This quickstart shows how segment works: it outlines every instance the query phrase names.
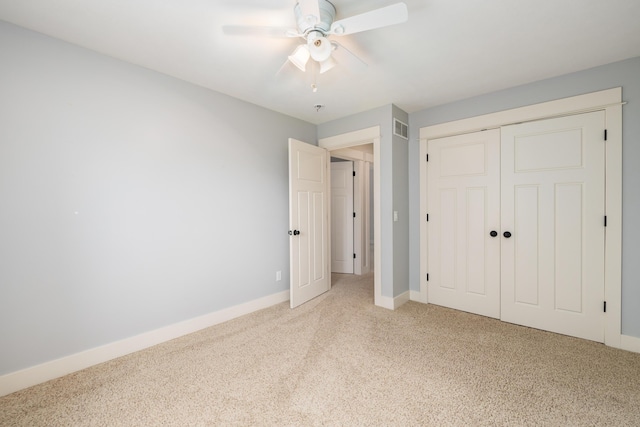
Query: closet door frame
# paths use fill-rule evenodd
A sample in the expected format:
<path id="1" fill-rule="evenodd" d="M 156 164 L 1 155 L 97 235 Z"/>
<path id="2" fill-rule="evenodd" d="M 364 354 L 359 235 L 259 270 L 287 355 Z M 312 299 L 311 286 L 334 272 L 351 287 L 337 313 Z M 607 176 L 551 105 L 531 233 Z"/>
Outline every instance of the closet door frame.
<path id="1" fill-rule="evenodd" d="M 594 111 L 605 111 L 605 126 L 607 130 L 605 175 L 606 183 L 605 211 L 607 216 L 607 224 L 605 246 L 605 296 L 607 303 L 607 310 L 605 324 L 605 345 L 622 349 L 621 318 L 621 300 L 622 188 L 622 87 L 601 91 L 483 115 L 426 127 L 420 128 L 420 291 L 414 300 L 428 304 L 427 285 L 427 277 L 429 269 L 427 264 L 428 242 L 428 229 L 426 221 L 428 210 L 426 193 L 427 175 L 427 140 L 497 128 L 508 125 Z"/>

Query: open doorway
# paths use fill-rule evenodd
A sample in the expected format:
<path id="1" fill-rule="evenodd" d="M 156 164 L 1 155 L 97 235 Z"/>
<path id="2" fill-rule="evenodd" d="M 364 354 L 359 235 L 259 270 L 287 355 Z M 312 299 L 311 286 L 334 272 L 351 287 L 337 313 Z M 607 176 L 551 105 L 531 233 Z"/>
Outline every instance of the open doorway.
<path id="1" fill-rule="evenodd" d="M 355 173 L 353 161 L 331 156 L 330 177 L 331 235 L 331 273 L 354 274 L 356 263 L 360 261 L 362 254 L 355 254 L 360 245 L 356 243 L 355 232 L 357 228 L 355 223 L 356 219 L 362 216 L 362 212 L 354 201 L 354 193 L 358 190 L 354 187 Z"/>
<path id="2" fill-rule="evenodd" d="M 367 175 L 368 179 L 361 184 L 368 186 L 366 206 L 365 210 L 369 212 L 368 224 L 363 227 L 364 231 L 361 241 L 368 242 L 363 244 L 363 259 L 367 259 L 367 269 L 374 272 L 374 305 L 390 308 L 388 303 L 381 293 L 381 263 L 380 246 L 381 234 L 380 211 L 380 127 L 376 126 L 319 140 L 319 146 L 328 150 L 330 156 L 359 162 L 363 171 L 362 176 Z"/>
<path id="3" fill-rule="evenodd" d="M 350 148 L 331 151 L 331 187 L 330 191 L 331 209 L 331 272 L 342 273 L 361 275 L 369 273 L 372 269 L 373 225 L 372 221 L 373 199 L 373 144 L 366 144 Z"/>

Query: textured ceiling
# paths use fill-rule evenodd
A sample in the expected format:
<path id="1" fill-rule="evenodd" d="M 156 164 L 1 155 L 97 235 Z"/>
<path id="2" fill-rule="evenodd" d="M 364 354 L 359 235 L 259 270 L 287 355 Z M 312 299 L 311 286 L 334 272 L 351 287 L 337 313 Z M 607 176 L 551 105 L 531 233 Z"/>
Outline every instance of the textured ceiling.
<path id="1" fill-rule="evenodd" d="M 317 124 L 391 103 L 410 113 L 429 107 L 542 79 L 633 57 L 640 56 L 640 0 L 405 0 L 409 10 L 409 21 L 403 24 L 337 38 L 339 42 L 362 58 L 369 65 L 364 72 L 356 73 L 337 67 L 318 77 L 318 93 L 311 90 L 311 73 L 303 73 L 290 65 L 278 72 L 300 39 L 229 35 L 222 31 L 223 25 L 295 26 L 292 0 L 0 0 L 0 19 L 154 70 Z M 338 19 L 392 4 L 398 0 L 333 0 Z M 318 113 L 313 106 L 317 104 L 326 105 Z"/>

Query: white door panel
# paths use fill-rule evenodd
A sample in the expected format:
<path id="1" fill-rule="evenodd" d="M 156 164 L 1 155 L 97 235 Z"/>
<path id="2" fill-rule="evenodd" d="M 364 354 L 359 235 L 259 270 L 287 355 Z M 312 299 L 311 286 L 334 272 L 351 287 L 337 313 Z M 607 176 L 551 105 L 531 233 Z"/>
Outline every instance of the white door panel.
<path id="1" fill-rule="evenodd" d="M 604 319 L 602 309 L 604 298 L 604 152 L 604 111 L 509 126 L 502 128 L 502 231 L 512 232 L 511 238 L 502 237 L 502 319 L 510 322 L 602 342 L 604 338 Z"/>
<path id="2" fill-rule="evenodd" d="M 290 248 L 290 303 L 292 308 L 297 306 L 329 290 L 330 282 L 328 247 L 329 242 L 328 229 L 328 193 L 327 154 L 326 150 L 294 139 L 289 139 L 289 168 Z"/>
<path id="3" fill-rule="evenodd" d="M 353 217 L 354 209 L 354 194 L 353 161 L 331 162 L 331 215 L 332 219 L 331 226 L 332 257 L 331 264 L 331 271 L 338 273 L 346 273 L 350 274 L 354 273 L 354 221 Z"/>
<path id="4" fill-rule="evenodd" d="M 500 172 L 499 151 L 500 141 L 498 129 L 433 140 L 428 142 L 429 160 L 427 194 L 429 208 L 428 259 L 429 270 L 428 301 L 432 303 L 496 318 L 500 317 L 500 240 L 490 236 L 490 230 L 497 230 L 500 222 L 500 200 L 499 189 Z"/>
<path id="5" fill-rule="evenodd" d="M 500 130 L 475 133 L 428 141 L 429 158 L 427 196 L 430 219 L 428 225 L 428 299 L 432 303 L 488 316 L 523 325 L 602 342 L 604 338 L 604 319 L 602 309 L 604 298 L 604 112 L 591 113 L 504 127 Z M 488 237 L 491 230 L 500 232 L 497 238 Z"/>

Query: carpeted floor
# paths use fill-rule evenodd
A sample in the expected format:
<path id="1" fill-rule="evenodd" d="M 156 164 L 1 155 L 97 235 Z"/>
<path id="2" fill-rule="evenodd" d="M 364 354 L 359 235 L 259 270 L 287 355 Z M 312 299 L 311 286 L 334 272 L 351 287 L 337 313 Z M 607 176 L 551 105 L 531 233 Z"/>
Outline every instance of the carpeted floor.
<path id="1" fill-rule="evenodd" d="M 436 306 L 409 302 L 394 312 L 373 306 L 372 276 L 334 275 L 333 290 L 292 311 L 285 303 L 77 373 L 0 398 L 0 426 L 272 426 L 526 426 L 640 426 L 640 354 L 613 349 L 600 344 L 513 325 Z"/>

